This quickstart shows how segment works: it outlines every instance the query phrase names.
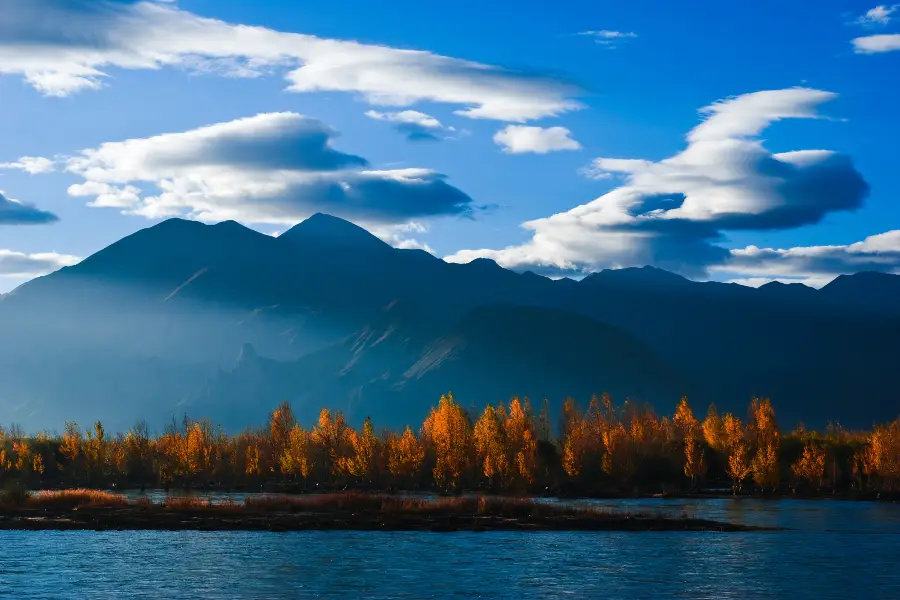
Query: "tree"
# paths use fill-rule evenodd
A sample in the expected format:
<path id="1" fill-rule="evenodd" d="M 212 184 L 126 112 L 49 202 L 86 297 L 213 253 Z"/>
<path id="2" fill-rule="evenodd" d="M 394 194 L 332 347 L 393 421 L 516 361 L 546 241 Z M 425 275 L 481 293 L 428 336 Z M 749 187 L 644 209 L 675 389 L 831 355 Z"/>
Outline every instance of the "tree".
<path id="1" fill-rule="evenodd" d="M 819 489 L 821 487 L 825 469 L 825 458 L 826 454 L 825 449 L 817 445 L 808 442 L 804 447 L 801 455 L 797 461 L 792 465 L 792 470 L 799 479 L 804 480 L 809 484 L 815 484 Z"/>
<path id="2" fill-rule="evenodd" d="M 367 416 L 359 433 L 349 429 L 350 444 L 352 448 L 352 454 L 347 460 L 347 471 L 351 474 L 370 482 L 374 473 L 374 460 L 378 445 L 378 441 L 370 418 Z"/>
<path id="3" fill-rule="evenodd" d="M 752 464 L 753 479 L 759 487 L 764 489 L 769 488 L 774 489 L 778 487 L 779 481 L 779 473 L 778 450 L 780 443 L 780 434 L 776 422 L 774 410 L 769 399 L 758 400 L 754 398 L 751 402 L 751 414 L 753 420 L 751 430 L 756 434 L 756 452 Z"/>
<path id="4" fill-rule="evenodd" d="M 74 463 L 77 459 L 81 451 L 83 440 L 80 427 L 74 421 L 66 421 L 65 426 L 65 430 L 60 448 L 62 454 L 70 463 Z"/>
<path id="5" fill-rule="evenodd" d="M 333 417 L 328 409 L 321 409 L 318 422 L 314 427 L 312 433 L 312 440 L 321 455 L 322 462 L 331 476 L 339 476 L 345 473 L 348 441 L 347 426 L 343 415 L 339 410 Z"/>
<path id="6" fill-rule="evenodd" d="M 677 407 L 673 419 L 673 423 L 677 434 L 681 436 L 683 442 L 684 462 L 684 474 L 691 479 L 692 489 L 695 485 L 697 478 L 703 476 L 706 470 L 702 447 L 699 440 L 699 425 L 697 420 L 694 416 L 686 397 L 682 397 Z"/>
<path id="7" fill-rule="evenodd" d="M 89 430 L 87 432 L 86 453 L 92 476 L 101 478 L 106 477 L 108 440 L 106 438 L 105 431 L 101 421 L 98 421 L 94 424 L 93 431 Z"/>
<path id="8" fill-rule="evenodd" d="M 877 474 L 888 488 L 892 489 L 900 480 L 900 417 L 886 426 L 877 426 L 870 436 L 870 444 L 872 451 L 872 460 Z"/>
<path id="9" fill-rule="evenodd" d="M 501 483 L 507 472 L 509 465 L 507 460 L 505 438 L 499 415 L 493 406 L 488 405 L 474 427 L 474 438 L 475 448 L 483 474 L 489 480 L 493 480 L 499 476 Z"/>
<path id="10" fill-rule="evenodd" d="M 423 431 L 434 453 L 435 463 L 433 474 L 436 486 L 447 489 L 455 489 L 459 484 L 461 476 L 470 467 L 473 444 L 473 436 L 470 422 L 464 410 L 453 398 L 452 393 L 441 397 L 437 408 L 433 408 L 423 426 Z"/>
<path id="11" fill-rule="evenodd" d="M 280 459 L 280 468 L 282 474 L 292 474 L 302 476 L 305 480 L 309 475 L 313 464 L 310 452 L 310 447 L 312 442 L 311 435 L 298 424 L 294 423 L 288 435 L 287 441 L 282 452 Z"/>
<path id="12" fill-rule="evenodd" d="M 424 447 L 408 425 L 400 437 L 395 436 L 390 439 L 388 451 L 389 457 L 388 463 L 391 474 L 402 479 L 409 479 L 415 476 L 418 472 L 424 459 L 425 453 Z"/>
<path id="13" fill-rule="evenodd" d="M 734 493 L 741 491 L 743 482 L 751 473 L 750 452 L 745 436 L 744 426 L 741 420 L 728 412 L 723 419 L 723 426 L 728 456 L 728 464 L 727 471 L 733 482 L 733 489 Z"/>
<path id="14" fill-rule="evenodd" d="M 728 449 L 728 438 L 726 434 L 723 420 L 718 413 L 715 404 L 710 404 L 707 416 L 702 425 L 703 433 L 706 442 L 714 451 L 725 453 Z"/>
<path id="15" fill-rule="evenodd" d="M 503 425 L 503 432 L 507 448 L 508 462 L 511 466 L 511 471 L 520 483 L 530 484 L 534 482 L 537 465 L 537 435 L 527 402 L 524 409 L 518 398 L 514 398 L 510 403 L 507 417 Z"/>
<path id="16" fill-rule="evenodd" d="M 550 442 L 553 436 L 552 436 L 550 416 L 550 409 L 549 400 L 545 398 L 542 403 L 540 412 L 538 418 L 537 432 L 539 441 L 544 442 Z"/>
<path id="17" fill-rule="evenodd" d="M 269 429 L 270 435 L 269 443 L 272 454 L 271 465 L 276 466 L 280 469 L 280 459 L 283 455 L 285 449 L 289 442 L 289 438 L 296 421 L 290 405 L 287 401 L 283 401 L 272 413 L 269 420 Z"/>

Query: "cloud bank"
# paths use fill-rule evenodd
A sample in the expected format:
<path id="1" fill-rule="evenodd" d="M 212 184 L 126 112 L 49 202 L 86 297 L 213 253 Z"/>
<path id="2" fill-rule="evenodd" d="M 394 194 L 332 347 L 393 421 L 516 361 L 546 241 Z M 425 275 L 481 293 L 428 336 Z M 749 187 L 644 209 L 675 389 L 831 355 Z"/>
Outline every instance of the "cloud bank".
<path id="1" fill-rule="evenodd" d="M 0 249 L 0 276 L 28 279 L 48 274 L 63 267 L 76 264 L 83 259 L 79 257 L 51 252 L 30 254 L 4 249 Z"/>
<path id="2" fill-rule="evenodd" d="M 826 150 L 804 150 L 772 154 L 758 137 L 772 122 L 792 118 L 817 118 L 816 107 L 836 95 L 805 87 L 752 93 L 723 100 L 701 110 L 706 119 L 687 134 L 687 147 L 679 154 L 658 162 L 639 159 L 596 158 L 587 174 L 596 177 L 618 176 L 624 183 L 599 198 L 568 211 L 522 224 L 534 233 L 525 244 L 500 249 L 463 250 L 445 259 L 454 262 L 467 262 L 479 257 L 491 258 L 506 267 L 555 274 L 581 274 L 608 268 L 654 265 L 694 277 L 707 277 L 710 267 L 724 265 L 734 260 L 729 250 L 721 245 L 727 231 L 779 230 L 817 223 L 829 213 L 858 209 L 868 192 L 868 186 L 848 157 Z"/>
<path id="3" fill-rule="evenodd" d="M 566 150 L 578 150 L 582 148 L 581 144 L 571 137 L 571 133 L 566 127 L 554 127 L 546 128 L 527 126 L 510 125 L 496 133 L 493 138 L 494 142 L 503 148 L 503 152 L 513 154 L 530 153 L 545 154 L 551 152 Z"/>
<path id="4" fill-rule="evenodd" d="M 584 107 L 575 98 L 583 92 L 575 85 L 555 79 L 436 54 L 279 31 L 255 26 L 237 25 L 198 16 L 171 3 L 98 0 L 6 0 L 0 8 L 0 74 L 17 75 L 44 95 L 63 96 L 104 86 L 110 69 L 157 69 L 173 67 L 232 77 L 256 77 L 276 71 L 284 72 L 291 92 L 341 91 L 358 94 L 371 105 L 407 107 L 424 100 L 462 106 L 456 113 L 465 117 L 520 122 L 553 116 Z"/>
<path id="5" fill-rule="evenodd" d="M 25 203 L 6 197 L 0 190 L 0 225 L 22 225 L 45 224 L 57 221 L 58 217 L 52 213 L 41 210 L 30 204 Z"/>
<path id="6" fill-rule="evenodd" d="M 867 237 L 862 241 L 847 245 L 815 246 L 784 249 L 760 248 L 752 245 L 745 248 L 732 250 L 727 264 L 713 268 L 720 271 L 735 271 L 763 282 L 777 279 L 782 280 L 787 279 L 811 284 L 817 287 L 826 283 L 838 275 L 863 271 L 876 271 L 892 273 L 900 272 L 900 229 Z"/>
<path id="7" fill-rule="evenodd" d="M 124 213 L 153 218 L 183 216 L 209 222 L 232 219 L 248 223 L 293 224 L 317 212 L 326 212 L 371 225 L 404 223 L 417 218 L 471 212 L 472 200 L 465 193 L 446 183 L 444 175 L 425 169 L 376 170 L 364 158 L 336 150 L 331 144 L 338 133 L 320 121 L 294 113 L 269 113 L 186 131 L 105 144 L 65 159 L 65 169 L 85 180 L 68 188 L 71 196 L 94 198 L 89 206 L 120 208 Z"/>

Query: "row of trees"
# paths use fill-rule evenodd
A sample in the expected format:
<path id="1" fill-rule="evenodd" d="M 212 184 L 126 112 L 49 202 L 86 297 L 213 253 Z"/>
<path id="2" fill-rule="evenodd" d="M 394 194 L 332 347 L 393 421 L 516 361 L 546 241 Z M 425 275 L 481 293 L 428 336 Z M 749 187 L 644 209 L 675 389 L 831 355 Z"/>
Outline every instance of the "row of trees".
<path id="1" fill-rule="evenodd" d="M 283 403 L 270 415 L 268 428 L 231 436 L 205 420 L 171 424 L 161 435 L 153 436 L 142 422 L 123 434 L 109 436 L 100 421 L 86 431 L 69 422 L 61 435 L 41 434 L 28 437 L 18 428 L 0 429 L 0 480 L 17 479 L 31 487 L 94 486 L 144 487 L 157 486 L 241 488 L 281 486 L 290 489 L 378 488 L 534 492 L 549 491 L 584 494 L 626 494 L 665 491 L 686 491 L 728 485 L 736 492 L 818 491 L 863 493 L 900 490 L 900 419 L 867 432 L 852 432 L 835 425 L 820 433 L 799 428 L 786 435 L 779 430 L 771 401 L 752 399 L 745 420 L 730 413 L 720 416 L 713 404 L 702 421 L 695 416 L 686 398 L 679 402 L 672 417 L 659 417 L 652 407 L 629 402 L 616 406 L 608 395 L 593 398 L 584 411 L 572 400 L 564 401 L 555 436 L 546 400 L 536 416 L 527 399 L 489 406 L 474 419 L 449 393 L 433 408 L 418 431 L 376 433 L 370 418 L 358 429 L 349 426 L 341 413 L 323 409 L 316 424 L 307 429 L 295 420 L 290 404 Z"/>

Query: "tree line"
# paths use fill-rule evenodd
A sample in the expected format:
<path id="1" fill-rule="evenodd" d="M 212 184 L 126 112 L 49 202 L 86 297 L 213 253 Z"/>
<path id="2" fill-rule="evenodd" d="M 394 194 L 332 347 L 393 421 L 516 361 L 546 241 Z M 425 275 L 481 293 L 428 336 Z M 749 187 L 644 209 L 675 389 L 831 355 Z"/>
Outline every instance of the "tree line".
<path id="1" fill-rule="evenodd" d="M 185 420 L 168 425 L 162 434 L 151 435 L 145 422 L 111 436 L 99 421 L 86 431 L 70 421 L 62 434 L 25 435 L 20 427 L 0 428 L 0 485 L 13 481 L 30 488 L 85 487 L 219 489 L 282 489 L 290 491 L 349 489 L 464 491 L 598 495 L 629 495 L 647 493 L 685 493 L 725 488 L 737 493 L 836 493 L 861 495 L 900 491 L 900 419 L 867 431 L 848 431 L 835 424 L 820 432 L 799 427 L 789 433 L 781 433 L 771 401 L 753 398 L 744 419 L 729 412 L 721 416 L 712 404 L 703 419 L 697 418 L 685 397 L 679 401 L 672 416 L 659 416 L 650 405 L 627 402 L 617 406 L 608 395 L 593 398 L 584 409 L 571 399 L 564 401 L 559 419 L 553 419 L 546 400 L 536 415 L 527 399 L 489 405 L 474 418 L 448 393 L 433 407 L 419 430 L 377 432 L 368 417 L 357 430 L 349 425 L 342 414 L 323 408 L 316 423 L 307 428 L 298 423 L 288 402 L 271 412 L 266 428 L 230 435 L 207 420 Z"/>

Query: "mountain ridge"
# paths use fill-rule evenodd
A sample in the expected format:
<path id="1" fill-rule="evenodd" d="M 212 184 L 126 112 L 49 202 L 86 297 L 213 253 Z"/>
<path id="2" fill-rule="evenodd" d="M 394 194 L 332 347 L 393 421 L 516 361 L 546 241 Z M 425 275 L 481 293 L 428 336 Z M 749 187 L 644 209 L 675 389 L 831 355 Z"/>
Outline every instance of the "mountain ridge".
<path id="1" fill-rule="evenodd" d="M 125 237 L 74 266 L 25 284 L 0 302 L 0 325 L 17 343 L 0 345 L 0 393 L 14 398 L 6 406 L 26 405 L 40 419 L 70 413 L 87 414 L 90 407 L 115 402 L 87 383 L 126 366 L 140 388 L 140 361 L 161 360 L 168 367 L 153 367 L 168 398 L 151 398 L 135 390 L 122 412 L 139 418 L 152 407 L 178 410 L 223 369 L 228 370 L 248 342 L 261 363 L 291 365 L 303 360 L 344 361 L 345 344 L 369 331 L 394 331 L 381 344 L 391 352 L 365 350 L 352 364 L 376 378 L 390 372 L 384 385 L 363 380 L 347 388 L 339 373 L 309 367 L 307 379 L 294 387 L 319 390 L 319 404 L 356 402 L 355 406 L 388 406 L 398 396 L 390 387 L 446 332 L 455 331 L 481 308 L 504 306 L 521 320 L 497 342 L 488 333 L 494 324 L 481 320 L 466 350 L 455 349 L 469 367 L 456 371 L 456 363 L 444 363 L 397 405 L 419 414 L 452 384 L 452 376 L 474 381 L 497 396 L 502 386 L 514 387 L 517 372 L 521 381 L 547 382 L 555 356 L 568 356 L 566 342 L 546 327 L 530 334 L 546 354 L 521 354 L 529 344 L 517 332 L 528 330 L 529 322 L 557 321 L 573 340 L 588 329 L 624 348 L 633 342 L 609 336 L 589 323 L 611 326 L 647 349 L 647 379 L 663 381 L 661 363 L 687 383 L 698 402 L 714 401 L 726 409 L 741 411 L 751 395 L 772 395 L 787 421 L 811 418 L 809 412 L 848 423 L 892 417 L 900 411 L 894 391 L 900 382 L 890 366 L 900 359 L 896 336 L 900 334 L 900 276 L 879 273 L 844 276 L 819 290 L 772 284 L 755 288 L 716 282 L 696 282 L 655 267 L 604 270 L 576 281 L 510 271 L 486 259 L 455 265 L 419 251 L 395 249 L 361 227 L 335 217 L 317 214 L 275 238 L 230 221 L 211 225 L 173 218 Z M 617 359 L 584 345 L 585 354 L 601 357 L 597 366 L 584 365 L 565 373 L 571 384 L 540 385 L 557 405 L 566 394 L 587 392 L 590 375 Z M 262 382 L 257 393 L 246 384 L 244 403 L 273 405 L 280 399 L 266 396 Z M 495 379 L 478 369 L 505 356 L 521 356 L 520 364 L 497 366 Z M 82 402 L 60 407 L 54 396 L 65 383 Z M 607 386 L 626 395 L 626 364 Z M 676 402 L 671 389 L 646 397 L 661 406 Z M 23 413 L 0 407 L 0 422 L 19 419 Z M 864 411 L 852 399 L 859 389 L 868 395 Z M 402 330 L 407 336 L 404 347 L 393 347 L 393 335 Z M 228 412 L 209 397 L 210 414 Z M 464 394 L 479 396 L 474 386 Z"/>

